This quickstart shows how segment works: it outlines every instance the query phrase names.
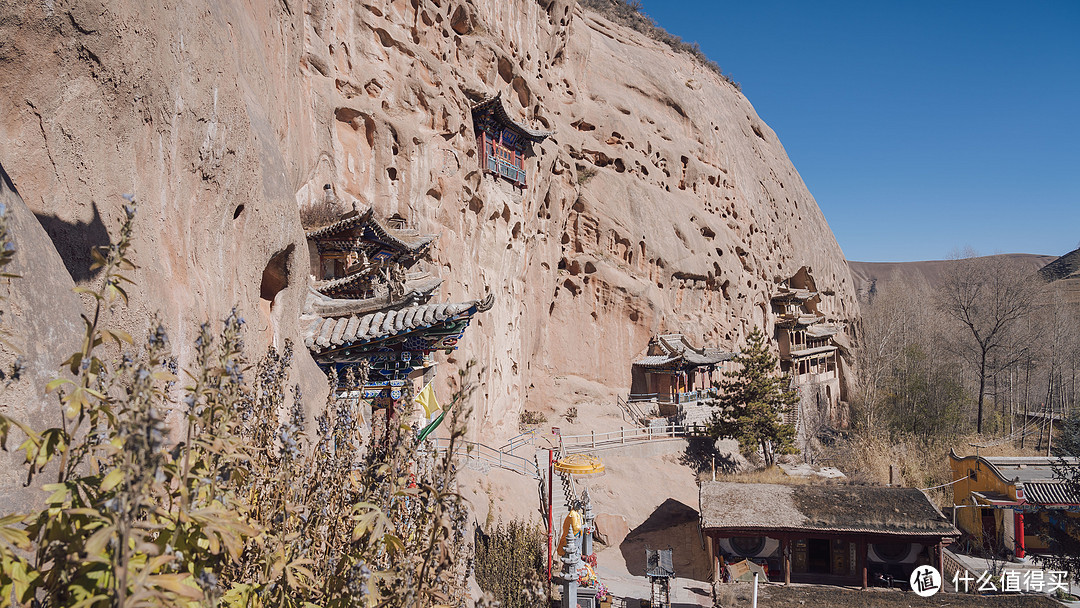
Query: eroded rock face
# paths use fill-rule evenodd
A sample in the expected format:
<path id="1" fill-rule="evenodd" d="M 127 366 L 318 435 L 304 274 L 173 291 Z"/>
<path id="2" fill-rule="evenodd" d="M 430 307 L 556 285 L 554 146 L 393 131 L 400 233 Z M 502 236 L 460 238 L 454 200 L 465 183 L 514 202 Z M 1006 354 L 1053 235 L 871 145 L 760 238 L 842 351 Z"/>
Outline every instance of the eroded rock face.
<path id="1" fill-rule="evenodd" d="M 333 184 L 338 200 L 361 199 L 385 217 L 397 213 L 422 232 L 441 234 L 433 254 L 449 301 L 496 295 L 495 308 L 477 318 L 449 362 L 454 366 L 474 357 L 488 370 L 476 399 L 473 432 L 493 441 L 515 434 L 519 411 L 575 401 L 567 386 L 607 387 L 589 393 L 602 401 L 630 389 L 630 363 L 656 332 L 680 332 L 711 346 L 735 348 L 751 327 L 769 324 L 769 295 L 777 280 L 809 265 L 822 288 L 835 290 L 830 317 L 851 318 L 857 313 L 849 270 L 824 218 L 774 134 L 739 92 L 685 55 L 561 0 L 318 0 L 265 3 L 189 1 L 171 8 L 148 8 L 132 0 L 7 5 L 0 20 L 0 160 L 53 237 L 78 281 L 86 243 L 66 241 L 71 233 L 93 241 L 120 223 L 120 193 L 134 192 L 142 202 L 137 250 L 139 307 L 124 318 L 138 331 L 151 310 L 159 310 L 180 344 L 185 344 L 196 323 L 219 318 L 237 304 L 255 328 L 254 347 L 295 337 L 308 264 L 296 207 L 322 197 L 322 185 Z M 554 131 L 526 164 L 529 184 L 523 191 L 481 172 L 469 105 L 500 92 L 512 118 L 534 128 Z M 272 261 L 287 270 L 288 281 L 268 299 L 261 280 Z M 306 360 L 305 382 L 317 387 L 318 374 Z"/>
<path id="2" fill-rule="evenodd" d="M 0 342 L 0 368 L 8 375 L 17 361 L 20 369 L 18 380 L 8 385 L 9 375 L 0 382 L 0 414 L 30 425 L 36 429 L 60 426 L 62 422 L 61 406 L 57 398 L 45 394 L 45 386 L 59 375 L 58 364 L 80 348 L 84 325 L 79 315 L 82 311 L 78 298 L 72 290 L 75 286 L 44 230 L 14 188 L 0 165 L 0 203 L 5 211 L 8 230 L 15 253 L 12 262 L 2 271 L 18 277 L 3 279 L 2 324 L 3 338 Z M 18 430 L 13 430 L 8 440 L 7 451 L 0 451 L 0 513 L 20 512 L 31 505 L 41 484 L 55 482 L 56 469 L 50 468 L 38 475 L 31 490 L 25 489 L 24 453 L 16 449 L 25 438 Z"/>
<path id="3" fill-rule="evenodd" d="M 121 1 L 114 2 L 6 3 L 0 8 L 0 137 L 4 144 L 0 159 L 28 205 L 46 229 L 75 281 L 91 282 L 89 247 L 104 244 L 123 222 L 123 193 L 132 193 L 139 202 L 133 258 L 138 266 L 129 308 L 116 310 L 109 320 L 141 339 L 153 314 L 162 316 L 183 365 L 191 359 L 191 344 L 201 322 L 220 322 L 235 305 L 248 322 L 250 350 L 256 356 L 269 345 L 296 335 L 297 314 L 305 290 L 307 259 L 295 201 L 295 187 L 309 163 L 295 164 L 313 148 L 304 130 L 289 127 L 296 122 L 312 123 L 311 101 L 290 83 L 302 56 L 298 21 L 283 4 L 257 11 L 239 3 L 201 2 L 164 7 Z M 309 359 L 299 377 L 314 396 L 325 381 Z"/>

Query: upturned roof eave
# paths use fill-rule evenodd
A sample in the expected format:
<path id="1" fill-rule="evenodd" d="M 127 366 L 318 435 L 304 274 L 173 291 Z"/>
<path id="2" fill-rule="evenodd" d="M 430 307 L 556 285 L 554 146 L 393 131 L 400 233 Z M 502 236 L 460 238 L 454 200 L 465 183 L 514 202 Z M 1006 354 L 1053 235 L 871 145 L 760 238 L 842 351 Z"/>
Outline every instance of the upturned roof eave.
<path id="1" fill-rule="evenodd" d="M 523 137 L 535 143 L 540 143 L 548 137 L 554 135 L 554 132 L 534 130 L 523 125 L 512 119 L 506 111 L 501 99 L 501 92 L 493 96 L 471 106 L 471 111 L 475 113 L 491 108 L 501 122 L 517 131 Z"/>

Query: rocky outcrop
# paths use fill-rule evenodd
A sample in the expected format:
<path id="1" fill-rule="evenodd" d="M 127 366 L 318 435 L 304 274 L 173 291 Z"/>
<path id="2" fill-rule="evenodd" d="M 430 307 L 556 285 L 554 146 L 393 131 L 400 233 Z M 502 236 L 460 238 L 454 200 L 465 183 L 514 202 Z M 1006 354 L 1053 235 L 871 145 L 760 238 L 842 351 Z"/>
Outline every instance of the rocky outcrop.
<path id="1" fill-rule="evenodd" d="M 1052 281 L 1080 277 L 1080 248 L 1061 256 L 1040 269 L 1040 275 L 1048 281 Z"/>
<path id="2" fill-rule="evenodd" d="M 14 259 L 3 271 L 17 276 L 4 279 L 0 332 L 4 332 L 0 344 L 0 368 L 7 374 L 0 384 L 0 414 L 28 424 L 37 429 L 59 426 L 61 422 L 61 407 L 58 399 L 45 396 L 45 386 L 58 375 L 59 363 L 79 348 L 84 329 L 80 315 L 82 308 L 76 295 L 72 290 L 75 286 L 45 231 L 16 191 L 4 169 L 0 165 L 0 200 L 14 250 Z M 0 514 L 22 511 L 30 494 L 22 490 L 27 477 L 23 467 L 24 453 L 16 449 L 24 438 L 18 430 L 13 430 L 8 440 L 7 451 L 0 451 Z M 36 478 L 37 485 L 55 481 L 55 472 L 48 470 Z M 12 367 L 18 365 L 20 378 L 8 385 Z"/>
<path id="3" fill-rule="evenodd" d="M 1039 270 L 1042 277 L 1053 285 L 1062 300 L 1076 306 L 1080 306 L 1080 249 L 1076 249 L 1054 260 Z"/>
<path id="4" fill-rule="evenodd" d="M 599 401 L 629 390 L 631 363 L 657 332 L 681 332 L 711 347 L 734 348 L 752 327 L 770 324 L 769 295 L 778 281 L 806 265 L 835 292 L 830 318 L 852 318 L 857 311 L 851 276 L 828 225 L 773 132 L 736 88 L 688 56 L 562 0 L 313 0 L 252 4 L 191 0 L 165 9 L 127 0 L 6 4 L 0 19 L 0 156 L 77 280 L 89 280 L 84 249 L 119 223 L 121 192 L 139 197 L 137 308 L 119 320 L 137 332 L 151 311 L 160 310 L 178 345 L 186 343 L 195 324 L 220 317 L 237 304 L 255 329 L 254 348 L 298 336 L 298 317 L 306 290 L 308 259 L 296 207 L 319 200 L 330 183 L 339 200 L 359 199 L 387 218 L 395 213 L 421 232 L 441 234 L 432 254 L 448 301 L 467 301 L 495 295 L 495 307 L 476 322 L 449 363 L 475 358 L 487 369 L 476 402 L 477 432 L 489 437 L 513 435 L 522 407 L 546 407 L 579 399 L 566 386 L 586 387 Z M 469 107 L 500 92 L 513 121 L 553 133 L 526 163 L 528 185 L 524 190 L 481 172 Z M 319 374 L 307 359 L 301 378 L 317 387 Z"/>

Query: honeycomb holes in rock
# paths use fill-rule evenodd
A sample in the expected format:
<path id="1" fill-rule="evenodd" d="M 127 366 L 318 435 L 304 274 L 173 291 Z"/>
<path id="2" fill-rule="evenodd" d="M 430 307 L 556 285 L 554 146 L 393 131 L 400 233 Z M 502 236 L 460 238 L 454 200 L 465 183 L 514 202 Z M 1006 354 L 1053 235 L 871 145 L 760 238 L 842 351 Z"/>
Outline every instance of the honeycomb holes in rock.
<path id="1" fill-rule="evenodd" d="M 272 256 L 263 271 L 260 289 L 260 298 L 268 308 L 272 310 L 278 294 L 288 286 L 289 280 L 290 266 L 289 261 L 296 246 L 290 245 L 286 248 L 278 252 Z"/>

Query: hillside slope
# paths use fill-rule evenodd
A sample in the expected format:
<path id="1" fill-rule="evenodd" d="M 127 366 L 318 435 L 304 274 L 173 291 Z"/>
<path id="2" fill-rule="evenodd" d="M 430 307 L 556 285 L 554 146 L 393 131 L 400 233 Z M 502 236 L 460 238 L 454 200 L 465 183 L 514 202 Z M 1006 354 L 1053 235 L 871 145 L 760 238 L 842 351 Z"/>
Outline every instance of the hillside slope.
<path id="1" fill-rule="evenodd" d="M 1056 259 L 1040 269 L 1040 274 L 1047 280 L 1054 284 L 1065 302 L 1080 306 L 1080 249 L 1076 249 Z"/>
<path id="2" fill-rule="evenodd" d="M 880 290 L 886 283 L 902 283 L 906 285 L 924 287 L 930 289 L 940 284 L 944 272 L 951 260 L 934 260 L 930 261 L 906 262 L 864 262 L 848 261 L 858 298 L 862 301 L 874 285 Z M 1000 254 L 1028 266 L 1035 272 L 1054 260 L 1053 256 L 1033 254 Z"/>

